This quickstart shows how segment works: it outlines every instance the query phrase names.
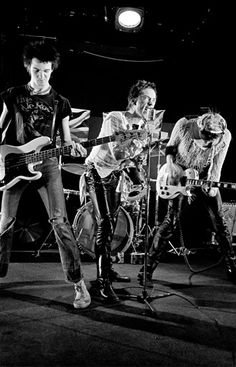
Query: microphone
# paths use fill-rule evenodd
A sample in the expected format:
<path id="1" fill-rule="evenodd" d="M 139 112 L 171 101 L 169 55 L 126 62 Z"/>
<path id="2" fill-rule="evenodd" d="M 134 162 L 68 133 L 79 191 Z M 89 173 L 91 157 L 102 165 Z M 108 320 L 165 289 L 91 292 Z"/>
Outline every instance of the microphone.
<path id="1" fill-rule="evenodd" d="M 147 108 L 147 121 L 153 121 L 155 118 L 155 109 L 153 108 Z"/>

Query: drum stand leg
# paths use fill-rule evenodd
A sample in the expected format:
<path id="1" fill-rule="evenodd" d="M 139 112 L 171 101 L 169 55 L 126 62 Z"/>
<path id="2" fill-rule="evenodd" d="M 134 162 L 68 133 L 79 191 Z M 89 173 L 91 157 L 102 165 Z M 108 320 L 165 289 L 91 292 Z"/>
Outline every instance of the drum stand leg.
<path id="1" fill-rule="evenodd" d="M 143 241 L 144 236 L 143 232 L 145 227 L 143 224 L 144 214 L 144 210 L 146 207 L 146 203 L 144 203 L 145 198 L 141 198 L 141 199 L 135 201 L 133 205 L 135 209 L 134 213 L 133 211 L 131 217 L 134 223 L 134 234 L 132 242 L 132 246 L 135 253 L 137 253 L 140 249 L 140 245 Z"/>
<path id="2" fill-rule="evenodd" d="M 49 232 L 41 245 L 39 249 L 35 251 L 33 256 L 36 258 L 40 256 L 41 254 L 41 252 L 43 248 L 44 247 L 48 246 L 49 249 L 52 245 L 53 244 L 48 245 L 47 242 L 47 241 L 52 233 L 53 231 L 52 227 L 49 231 Z"/>
<path id="3" fill-rule="evenodd" d="M 151 134 L 148 135 L 150 136 L 149 141 L 147 155 L 147 197 L 146 201 L 145 220 L 146 221 L 145 228 L 145 235 L 144 258 L 144 279 L 142 293 L 139 295 L 133 295 L 131 294 L 126 297 L 125 298 L 138 300 L 136 301 L 140 302 L 145 303 L 151 313 L 151 316 L 156 317 L 158 316 L 156 309 L 150 303 L 156 299 L 167 297 L 173 294 L 166 292 L 158 292 L 154 297 L 148 294 L 147 279 L 147 260 L 149 248 L 149 242 L 150 232 L 149 227 L 150 193 L 150 164 L 151 142 Z M 160 156 L 160 144 L 162 143 L 158 143 L 159 154 Z M 159 171 L 159 166 L 158 169 Z"/>

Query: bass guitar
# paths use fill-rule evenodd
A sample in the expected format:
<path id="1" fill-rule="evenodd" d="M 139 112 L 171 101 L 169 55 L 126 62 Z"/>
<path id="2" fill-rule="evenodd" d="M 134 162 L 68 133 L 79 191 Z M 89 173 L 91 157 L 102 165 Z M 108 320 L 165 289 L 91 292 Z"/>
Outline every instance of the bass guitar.
<path id="1" fill-rule="evenodd" d="M 21 146 L 3 145 L 0 146 L 0 191 L 3 191 L 13 186 L 21 180 L 28 180 L 30 181 L 39 179 L 42 175 L 42 173 L 34 170 L 34 166 L 41 164 L 44 159 L 65 155 L 69 155 L 72 149 L 71 145 L 59 147 L 46 150 L 40 150 L 51 143 L 51 139 L 45 136 L 41 136 Z M 123 142 L 131 138 L 144 139 L 148 136 L 146 130 L 128 130 L 126 131 L 118 132 L 114 135 L 98 138 L 83 142 L 81 142 L 81 145 L 86 148 L 116 141 Z"/>
<path id="2" fill-rule="evenodd" d="M 180 182 L 176 185 L 169 184 L 168 174 L 166 170 L 167 165 L 165 163 L 161 168 L 158 175 L 156 185 L 156 190 L 159 197 L 165 199 L 172 199 L 176 197 L 180 194 L 184 195 L 189 196 L 190 191 L 191 187 L 205 187 L 212 188 L 210 187 L 229 189 L 236 189 L 236 183 L 224 182 L 218 182 L 199 179 L 199 175 L 197 170 L 191 168 L 183 171 L 184 183 L 182 186 Z"/>

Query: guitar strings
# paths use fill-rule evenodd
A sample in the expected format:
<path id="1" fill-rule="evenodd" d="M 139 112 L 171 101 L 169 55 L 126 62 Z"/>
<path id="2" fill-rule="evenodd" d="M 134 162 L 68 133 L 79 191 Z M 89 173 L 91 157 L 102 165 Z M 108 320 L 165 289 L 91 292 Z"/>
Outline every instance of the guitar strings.
<path id="1" fill-rule="evenodd" d="M 16 158 L 12 156 L 8 157 L 5 158 L 5 167 L 8 168 L 14 168 L 20 166 L 18 165 L 23 165 L 33 163 L 39 161 L 48 157 L 54 157 L 58 155 L 56 154 L 49 154 L 49 152 L 54 152 L 66 149 L 71 149 L 71 146 L 63 146 L 65 147 L 60 147 L 35 153 L 31 153 L 19 154 L 19 158 L 17 160 Z M 137 135 L 140 137 L 142 133 L 146 132 L 146 130 L 129 130 L 127 133 L 126 131 L 118 132 L 113 135 L 90 140 L 91 141 L 82 142 L 81 144 L 85 146 L 95 145 L 91 143 L 94 142 L 101 140 L 102 141 L 109 139 L 107 138 L 111 139 L 110 140 L 118 135 L 133 135 Z M 32 162 L 27 162 L 27 159 L 32 160 Z M 40 156 L 42 156 L 41 160 Z"/>
<path id="2" fill-rule="evenodd" d="M 40 161 L 46 158 L 54 157 L 58 155 L 57 152 L 59 152 L 63 150 L 68 150 L 68 154 L 71 149 L 71 146 L 66 146 L 62 148 L 56 148 L 39 152 L 38 153 L 20 154 L 18 159 L 17 160 L 15 156 L 10 157 L 6 157 L 5 162 L 5 167 L 7 168 L 18 167 L 19 165 L 23 165 L 32 163 Z M 26 162 L 29 160 L 31 162 Z"/>

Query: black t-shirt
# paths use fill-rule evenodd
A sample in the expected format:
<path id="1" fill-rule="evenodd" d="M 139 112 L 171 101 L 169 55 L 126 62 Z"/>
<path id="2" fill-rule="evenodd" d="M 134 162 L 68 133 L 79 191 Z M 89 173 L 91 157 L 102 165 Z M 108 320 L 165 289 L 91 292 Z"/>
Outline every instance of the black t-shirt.
<path id="1" fill-rule="evenodd" d="M 8 111 L 7 120 L 4 124 L 5 127 L 10 122 L 6 133 L 5 144 L 18 145 L 24 144 L 39 136 L 45 136 L 52 137 L 52 126 L 55 113 L 56 113 L 54 137 L 59 131 L 63 141 L 62 132 L 62 119 L 71 115 L 71 107 L 69 101 L 51 88 L 50 92 L 45 95 L 32 95 L 27 85 L 24 86 L 12 87 L 1 93 L 1 96 L 7 107 Z"/>

